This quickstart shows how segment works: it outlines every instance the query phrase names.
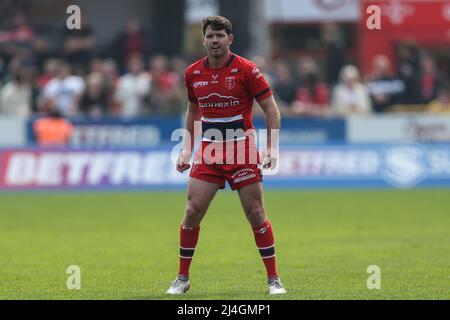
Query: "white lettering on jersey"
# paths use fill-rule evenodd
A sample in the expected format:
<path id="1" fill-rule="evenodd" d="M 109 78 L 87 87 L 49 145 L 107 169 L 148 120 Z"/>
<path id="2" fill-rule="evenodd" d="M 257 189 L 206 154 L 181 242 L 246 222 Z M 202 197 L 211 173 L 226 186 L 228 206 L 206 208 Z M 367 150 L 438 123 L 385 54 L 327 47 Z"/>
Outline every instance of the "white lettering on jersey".
<path id="1" fill-rule="evenodd" d="M 219 108 L 228 107 L 232 107 L 239 106 L 240 102 L 238 98 L 231 96 L 224 96 L 217 93 L 212 93 L 207 96 L 202 97 L 198 98 L 200 108 L 211 108 L 215 107 Z M 206 101 L 204 100 L 211 99 L 215 101 Z M 206 102 L 202 102 L 202 100 L 205 101 Z"/>
<path id="2" fill-rule="evenodd" d="M 193 85 L 194 88 L 207 86 L 210 83 L 207 81 L 197 81 L 199 82 L 194 82 Z"/>
<path id="3" fill-rule="evenodd" d="M 262 78 L 262 75 L 260 71 L 257 67 L 254 67 L 252 71 L 252 73 L 258 80 L 261 76 Z"/>

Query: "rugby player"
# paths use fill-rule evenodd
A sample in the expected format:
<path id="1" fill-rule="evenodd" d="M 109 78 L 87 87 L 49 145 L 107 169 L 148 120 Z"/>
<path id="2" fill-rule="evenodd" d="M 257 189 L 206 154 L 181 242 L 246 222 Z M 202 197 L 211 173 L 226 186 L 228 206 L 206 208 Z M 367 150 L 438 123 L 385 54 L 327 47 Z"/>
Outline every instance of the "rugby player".
<path id="1" fill-rule="evenodd" d="M 182 294 L 190 288 L 189 273 L 190 267 L 199 236 L 201 221 L 217 191 L 224 188 L 227 180 L 232 190 L 237 190 L 244 213 L 252 228 L 255 240 L 266 269 L 268 282 L 268 293 L 273 294 L 282 294 L 286 293 L 276 269 L 276 265 L 273 229 L 265 210 L 263 201 L 262 173 L 261 168 L 273 170 L 277 164 L 277 156 L 270 151 L 277 150 L 278 139 L 272 139 L 272 134 L 280 129 L 280 114 L 269 84 L 254 63 L 231 52 L 230 47 L 233 42 L 232 26 L 229 20 L 220 16 L 213 16 L 203 19 L 203 44 L 208 55 L 189 66 L 184 73 L 189 102 L 185 120 L 186 134 L 183 147 L 177 160 L 176 169 L 181 173 L 191 168 L 187 190 L 187 201 L 184 218 L 180 227 L 180 250 L 178 275 L 167 290 L 167 294 Z M 252 121 L 252 109 L 255 98 L 265 113 L 267 133 L 266 150 L 261 163 L 255 140 L 254 127 Z M 195 137 L 195 121 L 201 121 L 202 142 L 194 156 L 192 169 L 190 164 Z"/>

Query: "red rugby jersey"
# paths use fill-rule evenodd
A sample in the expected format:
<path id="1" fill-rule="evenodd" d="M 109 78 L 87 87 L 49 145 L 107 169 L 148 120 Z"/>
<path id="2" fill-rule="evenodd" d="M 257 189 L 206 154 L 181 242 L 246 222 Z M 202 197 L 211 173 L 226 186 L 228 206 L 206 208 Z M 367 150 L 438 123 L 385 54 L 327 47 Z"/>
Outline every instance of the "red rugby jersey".
<path id="1" fill-rule="evenodd" d="M 241 128 L 245 131 L 254 128 L 252 120 L 252 110 L 254 98 L 259 102 L 273 94 L 268 83 L 260 71 L 254 63 L 244 58 L 232 53 L 230 53 L 227 63 L 224 67 L 217 69 L 209 69 L 208 58 L 205 57 L 194 63 L 187 68 L 185 74 L 185 82 L 189 100 L 193 103 L 199 106 L 203 130 L 206 128 L 217 128 L 221 130 L 228 128 L 233 129 Z M 203 138 L 203 141 L 210 141 L 207 139 Z"/>

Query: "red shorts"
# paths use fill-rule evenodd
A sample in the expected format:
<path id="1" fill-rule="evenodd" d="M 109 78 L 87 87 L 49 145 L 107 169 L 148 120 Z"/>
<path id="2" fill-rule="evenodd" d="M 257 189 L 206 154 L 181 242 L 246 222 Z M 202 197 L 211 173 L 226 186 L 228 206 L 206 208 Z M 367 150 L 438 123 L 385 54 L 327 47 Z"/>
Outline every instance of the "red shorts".
<path id="1" fill-rule="evenodd" d="M 244 150 L 240 149 L 230 150 L 229 151 L 223 150 L 222 155 L 218 155 L 213 151 L 210 156 L 206 154 L 205 150 L 196 152 L 193 165 L 190 172 L 190 177 L 209 182 L 219 184 L 221 189 L 225 188 L 225 182 L 227 180 L 232 190 L 237 190 L 245 186 L 262 181 L 262 173 L 259 154 L 256 148 L 245 148 Z"/>

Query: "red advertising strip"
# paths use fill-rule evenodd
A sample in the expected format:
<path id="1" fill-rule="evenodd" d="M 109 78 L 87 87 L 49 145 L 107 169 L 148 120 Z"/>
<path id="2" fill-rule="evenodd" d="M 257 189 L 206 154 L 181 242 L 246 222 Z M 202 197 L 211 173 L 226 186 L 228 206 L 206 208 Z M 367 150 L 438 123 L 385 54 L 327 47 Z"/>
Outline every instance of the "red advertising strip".
<path id="1" fill-rule="evenodd" d="M 59 151 L 24 149 L 22 150 L 6 150 L 1 152 L 1 157 L 0 186 L 4 189 L 12 190 L 31 189 L 88 188 L 103 188 L 143 186 L 181 184 L 187 179 L 184 175 L 175 174 L 176 170 L 169 170 L 173 165 L 170 152 L 164 151 L 158 151 L 146 152 L 141 150 L 101 151 Z"/>

